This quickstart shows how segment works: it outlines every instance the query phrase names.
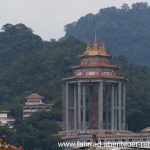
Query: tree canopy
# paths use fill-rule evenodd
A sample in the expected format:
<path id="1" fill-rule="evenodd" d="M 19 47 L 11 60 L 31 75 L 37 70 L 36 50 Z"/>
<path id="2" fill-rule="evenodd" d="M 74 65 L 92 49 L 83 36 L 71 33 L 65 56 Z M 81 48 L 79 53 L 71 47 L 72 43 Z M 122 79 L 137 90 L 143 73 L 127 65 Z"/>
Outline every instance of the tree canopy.
<path id="1" fill-rule="evenodd" d="M 37 112 L 32 114 L 32 116 L 20 123 L 16 125 L 16 132 L 12 135 L 8 137 L 8 141 L 13 144 L 16 145 L 22 145 L 25 150 L 29 150 L 27 149 L 34 150 L 56 150 L 60 149 L 57 144 L 60 140 L 57 135 L 58 131 L 60 131 L 61 130 L 60 125 L 61 124 L 56 121 L 61 121 L 56 119 L 55 116 L 53 112 L 46 112 L 42 111 L 44 112 Z"/>

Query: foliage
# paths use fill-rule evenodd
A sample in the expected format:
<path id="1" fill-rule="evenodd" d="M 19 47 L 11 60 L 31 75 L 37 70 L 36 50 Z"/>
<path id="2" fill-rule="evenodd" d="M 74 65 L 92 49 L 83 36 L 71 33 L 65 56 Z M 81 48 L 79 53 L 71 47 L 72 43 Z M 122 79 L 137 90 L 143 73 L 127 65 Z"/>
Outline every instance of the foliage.
<path id="1" fill-rule="evenodd" d="M 0 136 L 5 142 L 9 142 L 10 138 L 13 133 L 13 131 L 7 126 L 0 126 Z"/>
<path id="2" fill-rule="evenodd" d="M 65 77 L 69 72 L 69 66 L 73 63 L 72 59 L 74 56 L 74 63 L 76 59 L 76 52 L 81 50 L 85 44 L 82 45 L 80 41 L 73 39 L 75 38 L 70 38 L 64 41 L 57 42 L 53 40 L 50 42 L 45 42 L 38 36 L 32 33 L 31 29 L 22 24 L 13 25 L 9 24 L 3 25 L 3 32 L 0 32 L 0 92 L 0 103 L 2 108 L 12 109 L 11 114 L 16 117 L 21 117 L 21 113 L 22 105 L 25 101 L 24 97 L 33 92 L 37 92 L 44 96 L 45 96 L 45 102 L 55 102 L 61 107 L 61 93 L 62 77 Z"/>
<path id="3" fill-rule="evenodd" d="M 33 114 L 33 115 L 16 126 L 16 133 L 13 135 L 12 135 L 10 139 L 9 139 L 11 143 L 20 146 L 18 145 L 22 145 L 25 150 L 29 150 L 27 149 L 34 150 L 55 150 L 60 149 L 57 144 L 57 143 L 59 140 L 59 139 L 57 135 L 58 131 L 60 131 L 60 126 L 58 122 L 55 121 L 60 121 L 56 119 L 54 113 L 48 112 L 44 112 L 44 111 L 42 112 L 37 112 Z"/>

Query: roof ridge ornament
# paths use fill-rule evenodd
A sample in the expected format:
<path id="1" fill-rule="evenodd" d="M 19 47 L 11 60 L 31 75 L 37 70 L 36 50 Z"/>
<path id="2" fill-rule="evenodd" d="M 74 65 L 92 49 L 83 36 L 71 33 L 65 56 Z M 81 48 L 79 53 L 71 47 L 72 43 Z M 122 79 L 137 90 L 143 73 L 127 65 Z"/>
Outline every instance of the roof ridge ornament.
<path id="1" fill-rule="evenodd" d="M 97 43 L 97 34 L 95 30 L 94 39 L 93 46 L 90 46 L 90 43 L 87 39 L 87 46 L 85 51 L 83 55 L 79 55 L 82 56 L 86 56 L 84 55 L 93 56 L 99 55 L 107 57 L 111 57 L 112 56 L 108 53 L 110 52 L 107 52 L 106 48 L 105 50 L 105 46 L 104 41 L 99 43 Z"/>
<path id="2" fill-rule="evenodd" d="M 98 50 L 97 38 L 97 34 L 95 30 L 94 37 L 93 50 Z"/>
<path id="3" fill-rule="evenodd" d="M 90 43 L 88 39 L 86 41 L 86 51 L 90 50 Z"/>

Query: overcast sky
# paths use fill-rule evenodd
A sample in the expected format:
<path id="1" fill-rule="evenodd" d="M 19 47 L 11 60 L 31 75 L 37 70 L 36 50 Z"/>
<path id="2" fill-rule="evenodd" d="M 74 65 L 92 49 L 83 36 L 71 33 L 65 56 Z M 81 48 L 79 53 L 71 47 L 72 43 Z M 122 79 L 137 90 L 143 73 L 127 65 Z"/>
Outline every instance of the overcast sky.
<path id="1" fill-rule="evenodd" d="M 88 13 L 97 13 L 100 9 L 101 8 L 112 6 L 120 7 L 123 3 L 126 3 L 130 5 L 133 3 L 138 2 L 144 2 L 146 1 L 144 0 L 0 0 L 0 29 L 4 24 L 9 23 L 15 24 L 20 23 L 22 23 L 32 28 L 36 34 L 40 35 L 44 40 L 49 40 L 52 38 L 58 39 L 64 35 L 64 26 L 69 23 L 76 21 L 82 16 L 86 15 Z M 145 0 L 148 2 L 150 2 L 150 0 Z"/>

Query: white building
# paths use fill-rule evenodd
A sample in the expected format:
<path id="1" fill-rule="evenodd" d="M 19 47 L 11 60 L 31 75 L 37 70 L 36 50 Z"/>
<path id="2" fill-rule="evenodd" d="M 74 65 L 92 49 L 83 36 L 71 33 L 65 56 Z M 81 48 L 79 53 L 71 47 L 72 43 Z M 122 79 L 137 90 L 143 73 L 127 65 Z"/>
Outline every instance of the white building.
<path id="1" fill-rule="evenodd" d="M 14 124 L 15 119 L 11 117 L 8 117 L 8 115 L 10 111 L 6 110 L 0 110 L 0 125 L 3 126 L 8 125 L 10 128 L 13 127 L 13 122 Z"/>
<path id="2" fill-rule="evenodd" d="M 28 99 L 27 100 L 27 101 L 23 107 L 23 119 L 28 118 L 33 112 L 42 111 L 51 111 L 53 107 L 54 104 L 45 104 L 43 101 L 44 97 L 40 95 L 37 93 L 33 93 L 28 96 L 24 98 Z"/>

